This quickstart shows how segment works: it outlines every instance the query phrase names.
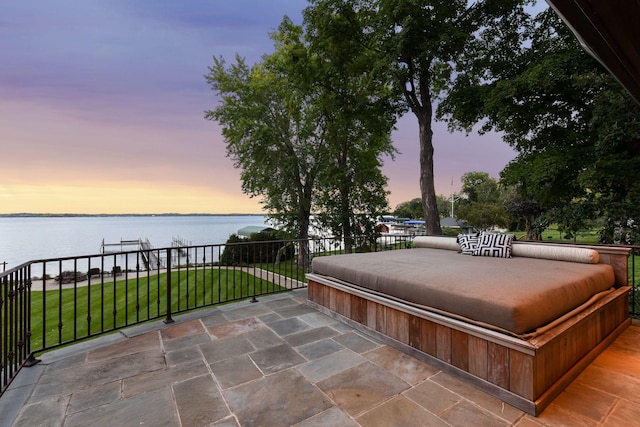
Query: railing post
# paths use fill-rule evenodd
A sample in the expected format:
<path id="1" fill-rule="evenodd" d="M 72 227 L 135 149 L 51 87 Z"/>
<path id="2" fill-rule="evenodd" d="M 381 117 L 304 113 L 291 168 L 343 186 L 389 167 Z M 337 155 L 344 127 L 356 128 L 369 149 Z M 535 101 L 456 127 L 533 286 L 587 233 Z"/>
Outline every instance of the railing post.
<path id="1" fill-rule="evenodd" d="M 630 276 L 631 274 L 630 282 L 628 278 L 628 283 L 630 283 L 632 287 L 631 292 L 631 304 L 630 302 L 631 309 L 631 315 L 636 316 L 640 315 L 640 311 L 638 311 L 636 304 L 636 293 L 639 289 L 636 283 L 635 270 L 636 266 L 635 265 L 636 256 L 636 252 L 638 252 L 638 248 L 633 248 L 631 252 L 631 263 Z"/>
<path id="2" fill-rule="evenodd" d="M 24 319 L 25 323 L 25 351 L 27 355 L 24 365 L 27 367 L 31 367 L 42 361 L 36 358 L 33 352 L 31 352 L 31 308 L 31 289 L 32 285 L 31 276 L 31 265 L 29 264 L 26 271 L 27 271 L 25 278 L 25 290 L 26 294 L 25 301 L 25 308 L 26 318 Z"/>
<path id="3" fill-rule="evenodd" d="M 171 258 L 171 248 L 167 248 L 167 255 L 166 259 L 167 259 L 166 287 L 166 291 L 167 311 L 165 320 L 163 322 L 166 324 L 173 323 L 174 321 L 171 316 L 172 312 L 172 278 L 171 263 L 172 265 Z"/>

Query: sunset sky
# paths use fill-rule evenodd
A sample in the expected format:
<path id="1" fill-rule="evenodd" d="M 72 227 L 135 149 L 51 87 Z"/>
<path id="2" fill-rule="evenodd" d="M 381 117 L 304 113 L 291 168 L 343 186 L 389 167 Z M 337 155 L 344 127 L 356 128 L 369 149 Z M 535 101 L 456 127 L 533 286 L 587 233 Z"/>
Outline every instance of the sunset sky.
<path id="1" fill-rule="evenodd" d="M 307 0 L 243 0 L 225 1 L 203 0 L 58 0 L 54 3 L 43 0 L 0 1 L 0 213 L 261 213 L 259 201 L 242 193 L 239 173 L 225 154 L 225 146 L 218 124 L 203 119 L 204 110 L 216 108 L 218 101 L 203 77 L 217 55 L 232 63 L 236 52 L 251 64 L 274 49 L 269 35 L 286 15 L 299 24 Z M 447 195 L 460 189 L 460 176 L 469 171 L 485 171 L 495 178 L 515 154 L 496 134 L 483 136 L 448 133 L 444 124 L 434 125 L 436 194 Z M 386 160 L 383 171 L 389 179 L 390 207 L 419 196 L 418 128 L 416 120 L 409 114 L 401 119 L 392 140 L 400 152 L 394 161 Z"/>

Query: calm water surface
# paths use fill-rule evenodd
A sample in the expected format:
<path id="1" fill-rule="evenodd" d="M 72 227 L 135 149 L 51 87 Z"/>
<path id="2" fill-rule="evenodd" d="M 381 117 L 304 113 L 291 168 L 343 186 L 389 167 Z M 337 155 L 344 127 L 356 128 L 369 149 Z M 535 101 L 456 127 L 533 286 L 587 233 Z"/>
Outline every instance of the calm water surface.
<path id="1" fill-rule="evenodd" d="M 260 215 L 213 215 L 209 216 L 125 216 L 103 217 L 0 217 L 0 271 L 2 271 L 2 261 L 7 263 L 7 269 L 32 260 L 100 253 L 102 242 L 115 243 L 125 240 L 148 239 L 154 248 L 170 247 L 173 238 L 178 238 L 196 245 L 225 243 L 229 236 L 244 226 L 265 224 L 265 217 Z M 137 247 L 129 246 L 123 250 L 137 250 Z"/>

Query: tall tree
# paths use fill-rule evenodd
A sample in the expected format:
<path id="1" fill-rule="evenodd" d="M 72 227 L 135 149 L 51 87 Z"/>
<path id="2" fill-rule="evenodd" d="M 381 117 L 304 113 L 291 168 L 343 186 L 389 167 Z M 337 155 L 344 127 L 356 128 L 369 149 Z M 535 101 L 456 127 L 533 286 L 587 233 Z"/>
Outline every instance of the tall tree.
<path id="1" fill-rule="evenodd" d="M 228 68 L 222 58 L 214 58 L 215 63 L 206 77 L 213 90 L 221 97 L 220 106 L 206 113 L 205 118 L 218 121 L 222 126 L 228 155 L 241 171 L 244 193 L 261 197 L 270 217 L 287 230 L 294 230 L 298 239 L 308 239 L 311 213 L 317 214 L 321 226 L 344 238 L 346 251 L 351 252 L 353 236 L 372 230 L 374 219 L 387 208 L 386 178 L 381 172 L 382 156 L 394 154 L 390 138 L 395 118 L 388 104 L 386 81 L 364 74 L 369 61 L 355 46 L 347 49 L 345 40 L 340 39 L 341 21 L 319 17 L 313 22 L 308 15 L 304 21 L 314 23 L 313 34 L 307 34 L 304 26 L 296 26 L 286 17 L 272 36 L 276 50 L 251 68 L 238 56 L 234 65 Z"/>
<path id="2" fill-rule="evenodd" d="M 527 198 L 523 198 L 519 192 L 517 186 L 512 186 L 513 194 L 507 202 L 506 209 L 508 213 L 516 218 L 511 229 L 516 230 L 520 230 L 523 224 L 526 232 L 526 240 L 541 240 L 543 228 L 546 228 L 546 224 L 540 222 L 539 219 L 542 212 L 540 205 L 531 197 Z"/>
<path id="3" fill-rule="evenodd" d="M 423 218 L 423 211 L 421 198 L 416 198 L 398 204 L 392 214 L 397 217 L 404 218 L 418 219 Z M 436 196 L 439 218 L 445 218 L 451 216 L 452 207 L 451 204 L 451 198 L 448 198 L 443 195 Z"/>
<path id="4" fill-rule="evenodd" d="M 407 201 L 398 204 L 392 214 L 397 217 L 402 218 L 418 219 L 423 217 L 422 210 L 422 204 L 420 198 L 414 198 L 414 199 Z"/>
<path id="5" fill-rule="evenodd" d="M 497 27 L 501 31 L 517 34 L 518 43 L 503 56 L 475 55 L 478 59 L 463 71 L 450 95 L 439 107 L 439 114 L 448 118 L 451 125 L 467 129 L 482 121 L 482 131 L 495 130 L 501 132 L 508 143 L 518 151 L 518 157 L 502 172 L 502 182 L 518 186 L 521 199 L 534 201 L 545 215 L 571 235 L 591 218 L 605 217 L 607 225 L 602 237 L 607 241 L 613 240 L 614 229 L 634 218 L 640 218 L 639 198 L 640 188 L 635 172 L 640 165 L 640 109 L 603 68 L 581 48 L 571 32 L 552 10 L 547 10 L 534 17 L 524 17 L 517 28 Z M 487 37 L 477 52 L 496 51 L 496 45 Z"/>
<path id="6" fill-rule="evenodd" d="M 227 154 L 241 171 L 242 190 L 253 197 L 260 197 L 268 214 L 287 230 L 294 230 L 298 239 L 308 239 L 310 218 L 319 170 L 326 161 L 326 148 L 322 118 L 307 87 L 293 84 L 288 76 L 301 70 L 291 60 L 292 54 L 285 49 L 305 51 L 292 41 L 250 68 L 241 57 L 236 56 L 236 63 L 228 67 L 223 58 L 214 58 L 214 63 L 205 78 L 220 98 L 220 103 L 215 109 L 206 111 L 205 118 L 221 123 Z M 304 258 L 305 252 L 301 249 L 300 254 Z"/>
<path id="7" fill-rule="evenodd" d="M 480 29 L 496 20 L 509 19 L 520 9 L 521 0 L 487 0 L 470 3 L 466 0 L 311 0 L 311 8 L 340 10 L 340 6 L 352 4 L 356 14 L 344 17 L 351 23 L 351 39 L 358 41 L 364 49 L 371 49 L 377 53 L 375 62 L 371 62 L 371 70 L 386 72 L 393 89 L 395 98 L 404 100 L 395 107 L 398 115 L 410 110 L 417 118 L 419 127 L 418 135 L 420 144 L 420 186 L 427 234 L 441 234 L 434 182 L 434 153 L 432 123 L 434 119 L 434 105 L 438 99 L 446 97 L 452 82 L 456 79 L 458 66 L 464 66 L 466 57 Z"/>
<path id="8" fill-rule="evenodd" d="M 331 160 L 320 170 L 317 212 L 320 222 L 344 239 L 346 253 L 351 252 L 353 236 L 373 231 L 376 218 L 388 209 L 386 185 L 387 181 L 381 171 L 383 154 L 393 157 L 394 151 L 390 137 L 395 121 L 394 111 L 390 106 L 387 76 L 371 71 L 371 64 L 375 59 L 371 50 L 362 49 L 361 41 L 353 37 L 353 25 L 358 25 L 354 4 L 325 4 L 304 10 L 304 22 L 307 42 L 315 73 L 312 83 L 317 93 L 317 105 L 326 121 L 325 136 L 327 147 L 327 155 Z"/>
<path id="9" fill-rule="evenodd" d="M 507 224 L 508 220 L 506 209 L 502 200 L 500 188 L 497 181 L 489 176 L 487 172 L 466 172 L 461 179 L 462 184 L 461 195 L 465 197 L 460 199 L 456 217 L 464 221 L 478 229 L 488 229 L 497 226 L 503 227 Z"/>
<path id="10" fill-rule="evenodd" d="M 485 203 L 495 203 L 499 201 L 500 193 L 498 183 L 495 179 L 491 178 L 489 174 L 485 172 L 472 171 L 464 174 L 461 179 L 462 185 L 461 194 L 465 196 L 465 200 L 470 203 L 476 202 Z"/>

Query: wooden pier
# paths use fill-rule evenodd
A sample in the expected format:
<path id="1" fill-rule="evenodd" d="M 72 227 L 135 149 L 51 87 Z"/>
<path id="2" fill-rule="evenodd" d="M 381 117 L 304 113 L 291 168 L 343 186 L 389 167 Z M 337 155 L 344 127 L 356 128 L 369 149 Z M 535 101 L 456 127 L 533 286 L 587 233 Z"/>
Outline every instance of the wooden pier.
<path id="1" fill-rule="evenodd" d="M 143 239 L 140 238 L 136 240 L 129 240 L 121 239 L 121 241 L 117 243 L 105 243 L 104 239 L 102 240 L 101 249 L 101 253 L 105 254 L 108 253 L 113 253 L 124 252 L 126 251 L 125 247 L 130 246 L 137 246 L 137 250 L 140 251 L 141 256 L 146 269 L 149 270 L 155 270 L 161 267 L 161 262 L 156 251 L 153 250 L 153 247 L 147 238 Z M 118 250 L 108 249 L 115 247 L 121 248 Z"/>

